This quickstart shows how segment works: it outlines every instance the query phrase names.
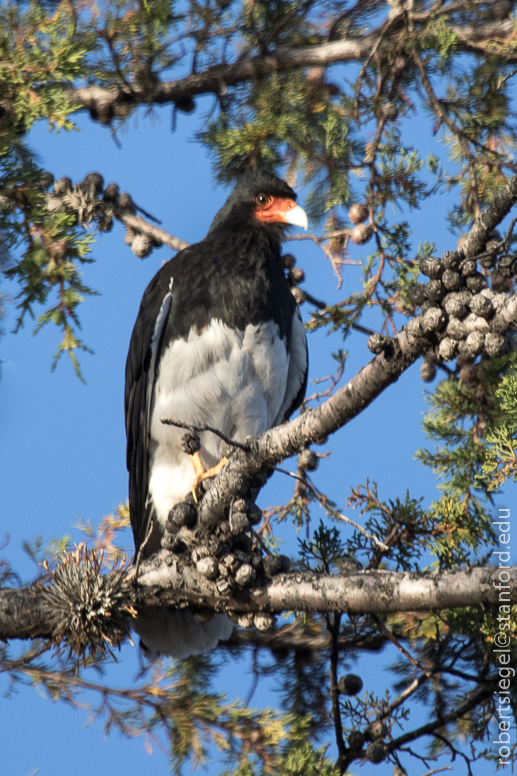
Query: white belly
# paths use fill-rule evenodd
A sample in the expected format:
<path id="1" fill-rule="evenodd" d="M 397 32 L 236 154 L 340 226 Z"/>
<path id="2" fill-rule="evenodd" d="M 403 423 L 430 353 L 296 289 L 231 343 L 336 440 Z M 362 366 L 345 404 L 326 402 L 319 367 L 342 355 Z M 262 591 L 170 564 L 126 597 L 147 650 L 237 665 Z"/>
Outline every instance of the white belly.
<path id="1" fill-rule="evenodd" d="M 185 431 L 161 423 L 162 417 L 197 425 L 209 424 L 237 441 L 262 433 L 275 424 L 282 409 L 284 413 L 290 361 L 285 341 L 280 339 L 278 327 L 273 321 L 239 331 L 230 329 L 219 321 L 214 322 L 199 335 L 192 329 L 187 340 L 178 339 L 162 354 L 159 373 L 155 383 L 150 432 L 150 475 L 149 490 L 159 521 L 164 523 L 172 507 L 184 499 L 194 483 L 194 471 L 189 458 L 181 449 L 180 443 Z M 219 461 L 220 438 L 209 432 L 201 434 L 201 457 L 207 468 Z"/>

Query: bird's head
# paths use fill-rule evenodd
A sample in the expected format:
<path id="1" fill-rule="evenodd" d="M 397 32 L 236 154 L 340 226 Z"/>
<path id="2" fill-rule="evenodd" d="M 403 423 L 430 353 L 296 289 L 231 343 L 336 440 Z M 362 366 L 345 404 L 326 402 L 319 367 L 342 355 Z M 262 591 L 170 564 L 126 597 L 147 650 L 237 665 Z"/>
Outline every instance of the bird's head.
<path id="1" fill-rule="evenodd" d="M 306 213 L 296 202 L 296 194 L 287 183 L 274 175 L 263 171 L 253 171 L 245 174 L 236 185 L 224 206 L 217 214 L 212 224 L 210 232 L 226 224 L 235 223 L 243 224 L 256 222 L 269 225 L 294 225 L 307 229 L 308 221 Z"/>

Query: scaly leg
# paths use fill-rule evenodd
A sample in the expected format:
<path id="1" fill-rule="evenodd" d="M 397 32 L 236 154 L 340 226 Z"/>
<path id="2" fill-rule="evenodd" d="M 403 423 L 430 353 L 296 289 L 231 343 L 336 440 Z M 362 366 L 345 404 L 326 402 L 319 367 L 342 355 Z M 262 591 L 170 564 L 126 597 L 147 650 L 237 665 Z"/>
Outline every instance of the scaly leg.
<path id="1" fill-rule="evenodd" d="M 214 478 L 228 462 L 227 458 L 223 457 L 216 466 L 213 467 L 208 470 L 205 469 L 200 457 L 199 452 L 189 455 L 191 461 L 195 471 L 196 477 L 192 489 L 192 493 L 197 504 L 197 490 L 202 481 L 206 479 Z"/>

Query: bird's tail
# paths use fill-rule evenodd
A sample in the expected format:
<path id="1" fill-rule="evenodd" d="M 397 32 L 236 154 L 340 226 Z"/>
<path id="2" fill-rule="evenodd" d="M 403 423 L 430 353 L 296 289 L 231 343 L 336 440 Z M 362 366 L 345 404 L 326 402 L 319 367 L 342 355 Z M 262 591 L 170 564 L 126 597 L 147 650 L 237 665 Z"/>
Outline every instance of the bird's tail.
<path id="1" fill-rule="evenodd" d="M 193 610 L 188 609 L 161 608 L 144 614 L 139 614 L 132 624 L 133 628 L 140 637 L 140 646 L 144 654 L 151 660 L 155 659 L 161 655 L 181 659 L 213 649 L 219 642 L 226 640 L 230 637 L 232 630 L 232 624 L 226 614 L 215 614 L 211 620 L 204 622 L 199 622 L 195 619 Z"/>

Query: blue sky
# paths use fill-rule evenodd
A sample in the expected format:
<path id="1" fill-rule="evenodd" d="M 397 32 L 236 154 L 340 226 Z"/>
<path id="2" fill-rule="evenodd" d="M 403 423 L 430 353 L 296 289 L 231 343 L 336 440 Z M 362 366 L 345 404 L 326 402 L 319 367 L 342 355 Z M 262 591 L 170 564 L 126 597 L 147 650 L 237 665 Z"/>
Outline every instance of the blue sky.
<path id="1" fill-rule="evenodd" d="M 69 533 L 78 541 L 81 534 L 73 526 L 79 518 L 96 523 L 126 498 L 125 441 L 123 418 L 124 365 L 130 336 L 143 290 L 162 262 L 172 256 L 165 247 L 140 262 L 123 242 L 124 229 L 119 223 L 110 234 L 103 234 L 94 247 L 95 264 L 84 268 L 84 281 L 101 295 L 87 299 L 80 310 L 84 340 L 96 353 L 80 356 L 86 386 L 78 380 L 65 356 L 53 373 L 50 368 L 60 334 L 49 326 L 33 338 L 31 321 L 16 335 L 11 333 L 15 317 L 13 305 L 8 306 L 0 348 L 3 375 L 0 384 L 0 459 L 2 467 L 0 535 L 9 534 L 9 546 L 4 552 L 23 579 L 30 579 L 35 569 L 20 547 L 40 533 L 45 541 Z M 178 131 L 171 133 L 170 110 L 158 110 L 154 120 L 140 116 L 120 134 L 121 148 L 116 146 L 107 129 L 80 115 L 78 122 L 81 132 L 53 134 L 41 123 L 29 134 L 28 143 L 39 153 L 41 163 L 57 177 L 67 175 L 77 182 L 92 170 L 102 173 L 106 183 L 115 181 L 144 208 L 162 221 L 164 229 L 192 243 L 202 238 L 229 191 L 214 184 L 207 152 L 192 141 L 194 129 L 201 126 L 208 101 L 201 101 L 193 118 L 178 115 Z M 155 775 L 168 773 L 167 755 L 154 744 L 150 755 L 141 739 L 126 740 L 116 732 L 106 739 L 99 721 L 88 727 L 88 712 L 53 703 L 32 688 L 22 689 L 0 704 L 0 774 L 11 776 L 87 776 L 116 776 L 130 772 Z M 403 498 L 408 487 L 414 497 L 423 496 L 428 504 L 436 495 L 434 475 L 412 459 L 416 449 L 424 443 L 420 423 L 425 408 L 422 383 L 416 364 L 357 418 L 318 451 L 334 451 L 314 476 L 316 484 L 343 508 L 351 487 L 370 480 L 378 482 L 380 498 Z M 331 269 L 319 248 L 307 241 L 289 244 L 306 274 L 309 292 L 330 303 L 341 298 Z M 420 241 L 434 240 L 442 251 L 454 247 L 455 239 L 445 230 L 446 196 L 431 199 L 424 210 L 411 215 L 415 251 Z M 311 379 L 330 373 L 334 368 L 329 353 L 341 344 L 318 333 L 309 337 Z M 132 685 L 138 668 L 137 650 L 125 644 L 118 663 L 108 670 L 107 681 L 116 686 Z M 366 690 L 378 691 L 391 683 L 383 670 L 394 654 L 386 652 L 360 666 Z M 241 660 L 237 669 L 223 673 L 220 687 L 231 686 L 231 697 L 246 696 L 250 685 L 247 663 Z M 351 376 L 371 358 L 364 335 L 357 335 L 350 341 L 346 375 Z M 283 503 L 292 491 L 292 481 L 278 473 L 261 497 L 261 505 Z M 344 267 L 344 285 L 353 286 L 359 281 L 359 267 Z M 286 525 L 280 532 L 294 553 L 295 531 Z M 391 774 L 391 766 L 366 767 L 380 776 Z M 426 143 L 424 123 L 411 119 Z M 367 247 L 352 250 L 352 258 L 367 254 Z M 274 692 L 255 699 L 276 703 Z M 1 290 L 14 295 L 17 289 L 5 283 Z M 510 506 L 514 494 L 509 494 L 498 502 Z M 219 771 L 214 763 L 204 772 L 214 776 Z M 414 774 L 426 770 L 417 766 Z"/>

